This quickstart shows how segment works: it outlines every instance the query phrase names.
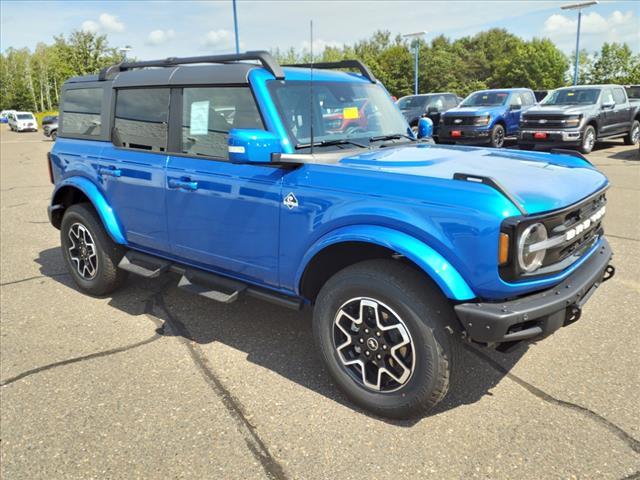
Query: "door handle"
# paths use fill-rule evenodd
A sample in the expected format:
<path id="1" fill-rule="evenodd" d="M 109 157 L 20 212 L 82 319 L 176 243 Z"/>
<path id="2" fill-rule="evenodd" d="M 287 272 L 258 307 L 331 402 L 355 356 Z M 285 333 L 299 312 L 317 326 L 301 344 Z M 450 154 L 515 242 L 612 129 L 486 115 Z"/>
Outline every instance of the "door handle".
<path id="1" fill-rule="evenodd" d="M 168 181 L 169 188 L 178 189 L 178 188 L 191 191 L 194 191 L 198 189 L 198 182 L 194 181 L 191 181 L 191 178 L 184 177 L 180 179 L 170 178 Z"/>
<path id="2" fill-rule="evenodd" d="M 113 166 L 108 166 L 110 167 L 99 167 L 98 171 L 100 175 L 106 176 L 119 177 L 121 176 L 122 172 L 121 170 Z"/>

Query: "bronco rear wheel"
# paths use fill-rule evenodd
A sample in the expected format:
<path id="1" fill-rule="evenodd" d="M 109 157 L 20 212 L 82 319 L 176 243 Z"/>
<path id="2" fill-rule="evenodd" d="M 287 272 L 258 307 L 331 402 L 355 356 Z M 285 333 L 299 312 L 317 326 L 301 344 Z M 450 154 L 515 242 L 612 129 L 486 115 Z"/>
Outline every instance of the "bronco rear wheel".
<path id="1" fill-rule="evenodd" d="M 87 204 L 77 204 L 71 206 L 65 211 L 60 230 L 62 251 L 68 271 L 79 288 L 89 294 L 98 296 L 110 293 L 119 287 L 126 278 L 127 272 L 116 268 L 125 251 L 114 242 L 105 231 L 99 218 L 93 208 Z"/>
<path id="2" fill-rule="evenodd" d="M 453 334 L 458 331 L 457 319 L 450 305 L 433 284 L 416 270 L 393 260 L 370 260 L 348 267 L 332 277 L 319 293 L 314 311 L 314 336 L 329 372 L 340 388 L 357 404 L 379 415 L 395 418 L 408 418 L 423 414 L 443 399 L 446 394 L 460 344 Z"/>

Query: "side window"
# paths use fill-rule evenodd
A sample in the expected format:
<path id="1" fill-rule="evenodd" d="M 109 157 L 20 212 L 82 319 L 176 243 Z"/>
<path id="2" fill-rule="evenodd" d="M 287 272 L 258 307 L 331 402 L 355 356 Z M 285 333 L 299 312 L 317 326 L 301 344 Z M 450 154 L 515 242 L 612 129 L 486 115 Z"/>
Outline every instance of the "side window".
<path id="1" fill-rule="evenodd" d="M 522 94 L 517 92 L 516 92 L 512 94 L 509 104 L 513 106 L 514 105 L 520 106 L 523 105 Z"/>
<path id="2" fill-rule="evenodd" d="M 103 98 L 103 88 L 82 88 L 80 89 L 70 89 L 65 91 L 62 102 L 62 116 L 61 135 L 79 135 L 100 136 L 102 127 L 101 124 L 101 117 Z"/>
<path id="3" fill-rule="evenodd" d="M 167 129 L 169 106 L 169 88 L 133 88 L 118 90 L 116 96 L 115 119 L 113 134 L 113 141 L 116 145 L 128 148 L 133 148 L 159 152 L 167 151 Z"/>
<path id="4" fill-rule="evenodd" d="M 446 110 L 457 107 L 458 101 L 458 100 L 456 96 L 452 95 L 448 95 L 446 96 L 445 109 L 448 109 Z"/>
<path id="5" fill-rule="evenodd" d="M 181 153 L 228 159 L 228 148 L 227 144 L 228 132 L 232 129 L 263 129 L 264 127 L 253 97 L 248 87 L 204 87 L 200 88 L 184 88 L 183 93 L 181 147 Z"/>
<path id="6" fill-rule="evenodd" d="M 616 104 L 621 105 L 619 104 L 624 104 L 626 103 L 626 99 L 624 91 L 620 88 L 615 88 L 613 89 L 613 93 L 614 99 Z"/>
<path id="7" fill-rule="evenodd" d="M 611 89 L 605 89 L 602 94 L 601 104 L 610 103 L 614 103 L 613 95 Z"/>

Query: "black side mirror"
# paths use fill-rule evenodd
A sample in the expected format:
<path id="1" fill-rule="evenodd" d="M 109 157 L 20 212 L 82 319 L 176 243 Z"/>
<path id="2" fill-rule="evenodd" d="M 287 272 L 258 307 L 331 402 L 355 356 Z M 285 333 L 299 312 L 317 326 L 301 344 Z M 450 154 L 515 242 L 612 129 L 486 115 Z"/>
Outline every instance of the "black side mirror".
<path id="1" fill-rule="evenodd" d="M 427 114 L 431 114 L 438 113 L 439 111 L 439 109 L 437 107 L 431 106 L 427 108 Z"/>
<path id="2" fill-rule="evenodd" d="M 521 110 L 521 105 L 515 104 L 511 105 L 510 104 L 509 110 L 510 110 L 514 111 Z"/>
<path id="3" fill-rule="evenodd" d="M 603 102 L 601 106 L 603 110 L 608 109 L 613 109 L 615 106 L 615 102 L 609 101 L 611 102 Z"/>

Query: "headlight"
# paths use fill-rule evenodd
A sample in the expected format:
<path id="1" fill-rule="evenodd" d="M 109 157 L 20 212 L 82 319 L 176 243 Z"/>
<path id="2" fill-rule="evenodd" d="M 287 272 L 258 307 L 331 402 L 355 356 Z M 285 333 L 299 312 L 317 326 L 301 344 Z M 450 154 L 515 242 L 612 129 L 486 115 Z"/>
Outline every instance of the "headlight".
<path id="1" fill-rule="evenodd" d="M 477 117 L 475 117 L 474 121 L 474 125 L 478 125 L 483 126 L 488 125 L 490 121 L 490 117 L 488 114 L 487 116 Z"/>
<path id="2" fill-rule="evenodd" d="M 530 273 L 538 269 L 542 264 L 546 253 L 546 249 L 530 252 L 529 247 L 534 244 L 547 240 L 548 236 L 547 231 L 544 225 L 540 223 L 535 223 L 526 228 L 521 235 L 518 244 L 518 262 L 521 269 L 528 273 Z"/>
<path id="3" fill-rule="evenodd" d="M 570 127 L 576 127 L 580 124 L 582 117 L 581 115 L 576 115 L 574 116 L 568 117 L 565 121 L 565 126 Z"/>

